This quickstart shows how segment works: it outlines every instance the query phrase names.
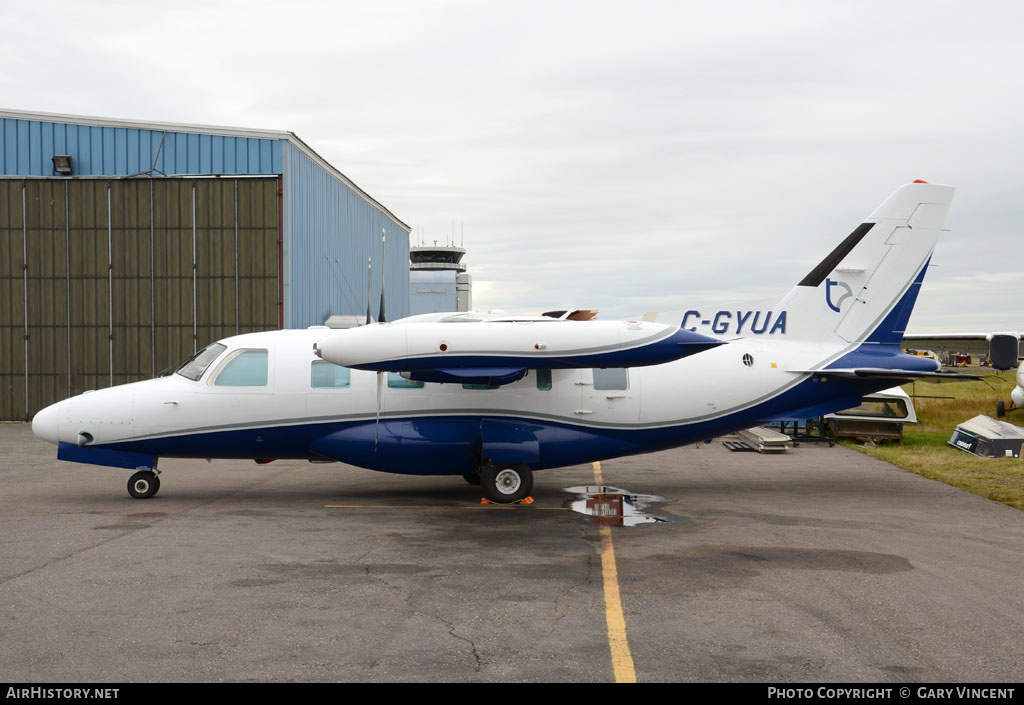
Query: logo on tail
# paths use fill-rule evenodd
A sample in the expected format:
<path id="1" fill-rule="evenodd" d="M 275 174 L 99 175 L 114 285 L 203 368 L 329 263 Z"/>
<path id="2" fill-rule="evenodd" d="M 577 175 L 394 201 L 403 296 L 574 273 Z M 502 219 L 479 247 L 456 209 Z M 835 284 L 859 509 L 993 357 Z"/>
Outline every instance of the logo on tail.
<path id="1" fill-rule="evenodd" d="M 826 297 L 826 302 L 830 309 L 836 312 L 840 312 L 840 306 L 846 299 L 852 297 L 853 293 L 850 287 L 845 283 L 840 281 L 836 281 L 826 278 L 826 287 L 825 291 Z M 839 297 L 838 301 L 833 303 L 832 298 L 832 287 L 841 287 L 845 292 Z"/>

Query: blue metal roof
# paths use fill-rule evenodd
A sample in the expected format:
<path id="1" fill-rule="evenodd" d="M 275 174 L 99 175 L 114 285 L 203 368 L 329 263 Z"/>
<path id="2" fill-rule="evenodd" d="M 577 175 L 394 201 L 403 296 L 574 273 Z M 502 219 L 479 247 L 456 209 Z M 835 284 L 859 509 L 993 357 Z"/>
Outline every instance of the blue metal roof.
<path id="1" fill-rule="evenodd" d="M 73 160 L 74 176 L 128 176 L 153 170 L 168 175 L 204 174 L 209 175 L 233 175 L 278 174 L 282 172 L 282 144 L 288 137 L 265 138 L 190 132 L 179 130 L 97 125 L 23 119 L 0 111 L 0 176 L 61 176 L 53 169 L 52 157 L 56 154 L 70 154 Z"/>

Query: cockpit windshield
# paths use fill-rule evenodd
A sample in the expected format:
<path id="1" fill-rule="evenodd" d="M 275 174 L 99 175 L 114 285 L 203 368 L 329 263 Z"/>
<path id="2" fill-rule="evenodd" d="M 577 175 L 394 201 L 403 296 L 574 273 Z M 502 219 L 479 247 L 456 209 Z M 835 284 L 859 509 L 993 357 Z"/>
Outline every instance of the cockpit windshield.
<path id="1" fill-rule="evenodd" d="M 175 367 L 175 372 L 180 375 L 190 380 L 195 381 L 199 380 L 211 363 L 221 355 L 226 349 L 226 346 L 220 343 L 214 343 L 204 348 Z"/>

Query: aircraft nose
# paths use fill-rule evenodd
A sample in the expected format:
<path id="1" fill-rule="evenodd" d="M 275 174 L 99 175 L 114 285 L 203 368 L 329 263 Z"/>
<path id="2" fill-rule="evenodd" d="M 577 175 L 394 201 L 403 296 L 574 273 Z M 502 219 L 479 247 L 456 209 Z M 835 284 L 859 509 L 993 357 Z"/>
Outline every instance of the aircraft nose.
<path id="1" fill-rule="evenodd" d="M 60 401 L 42 409 L 33 417 L 32 424 L 33 433 L 38 437 L 51 443 L 57 444 L 59 440 L 59 411 Z"/>

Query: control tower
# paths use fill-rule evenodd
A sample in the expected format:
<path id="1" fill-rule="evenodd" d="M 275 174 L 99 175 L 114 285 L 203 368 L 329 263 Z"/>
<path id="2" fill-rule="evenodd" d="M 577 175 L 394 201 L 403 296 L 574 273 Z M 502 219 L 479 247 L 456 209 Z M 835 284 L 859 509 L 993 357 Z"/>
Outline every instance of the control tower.
<path id="1" fill-rule="evenodd" d="M 434 246 L 410 246 L 410 315 L 429 313 L 472 310 L 472 281 L 462 260 L 466 252 L 463 248 L 445 245 L 439 246 L 435 242 Z"/>

